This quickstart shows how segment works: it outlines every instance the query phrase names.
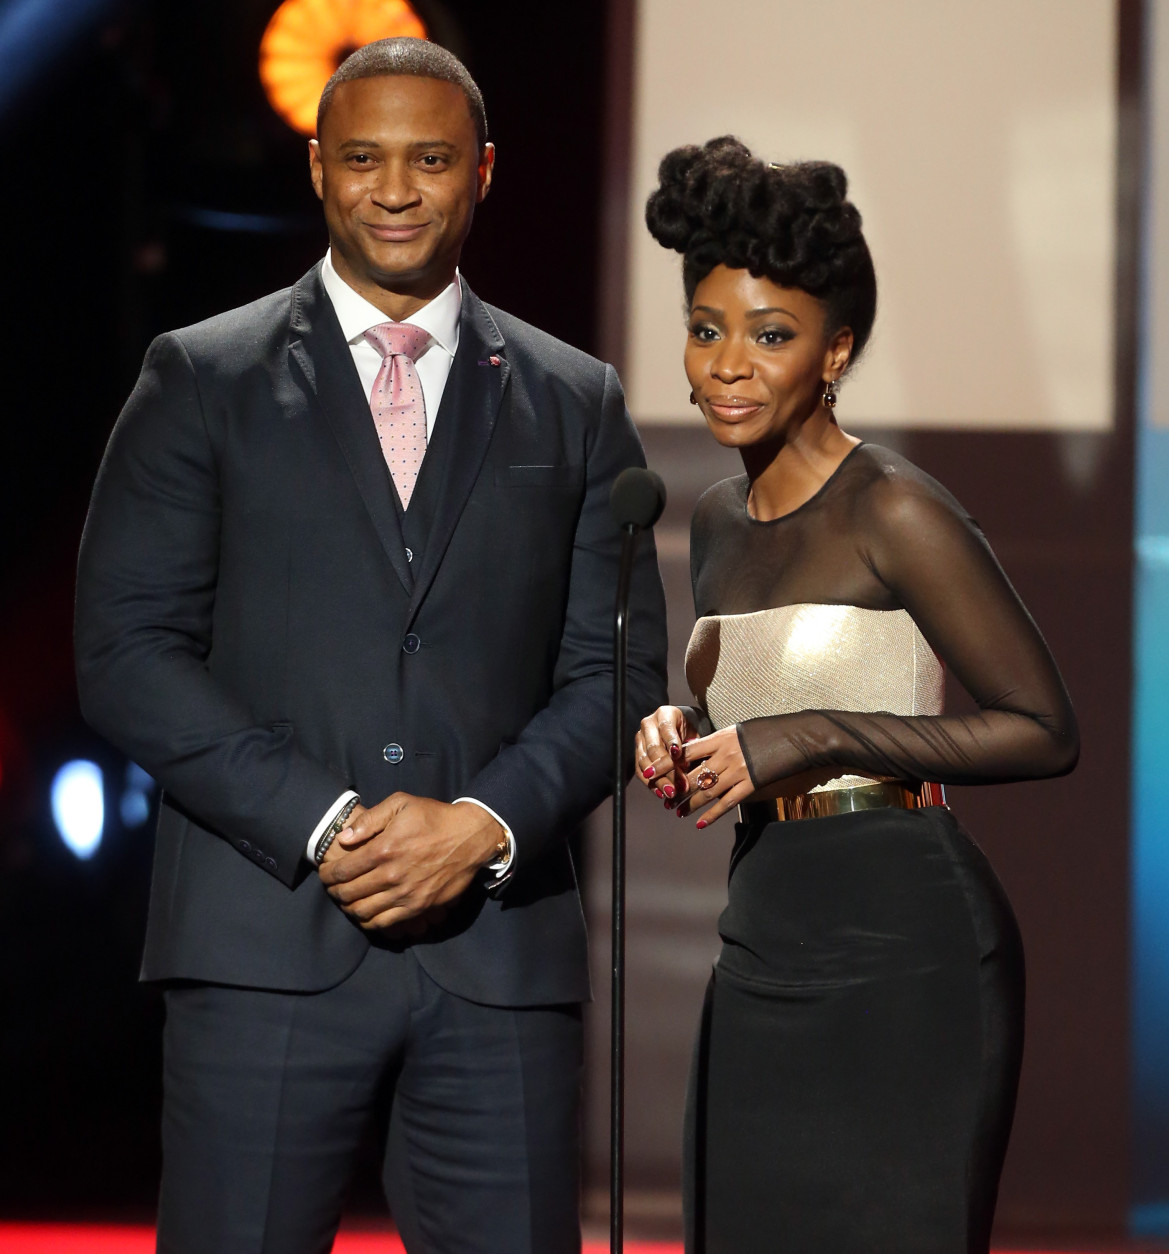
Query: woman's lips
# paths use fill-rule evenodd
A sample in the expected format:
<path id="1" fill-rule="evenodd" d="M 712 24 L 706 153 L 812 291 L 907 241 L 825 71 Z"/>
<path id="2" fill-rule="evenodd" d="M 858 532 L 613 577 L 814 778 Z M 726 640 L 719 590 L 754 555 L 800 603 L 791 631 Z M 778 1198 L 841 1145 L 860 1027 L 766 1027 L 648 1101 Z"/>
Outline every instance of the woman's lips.
<path id="1" fill-rule="evenodd" d="M 721 418 L 728 419 L 735 419 L 747 417 L 765 408 L 763 402 L 735 396 L 721 397 L 704 397 L 707 408 Z"/>

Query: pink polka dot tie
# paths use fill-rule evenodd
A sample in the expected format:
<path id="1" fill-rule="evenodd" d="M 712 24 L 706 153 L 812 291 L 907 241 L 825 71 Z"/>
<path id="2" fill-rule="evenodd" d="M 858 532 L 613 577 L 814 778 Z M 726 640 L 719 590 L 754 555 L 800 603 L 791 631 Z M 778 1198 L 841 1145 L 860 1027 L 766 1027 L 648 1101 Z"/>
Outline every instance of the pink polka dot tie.
<path id="1" fill-rule="evenodd" d="M 430 341 L 430 334 L 420 327 L 407 323 L 388 322 L 371 328 L 364 333 L 365 339 L 383 355 L 383 361 L 374 382 L 371 398 L 371 409 L 383 454 L 404 509 L 408 507 L 426 451 L 426 415 L 424 398 L 414 362 Z"/>

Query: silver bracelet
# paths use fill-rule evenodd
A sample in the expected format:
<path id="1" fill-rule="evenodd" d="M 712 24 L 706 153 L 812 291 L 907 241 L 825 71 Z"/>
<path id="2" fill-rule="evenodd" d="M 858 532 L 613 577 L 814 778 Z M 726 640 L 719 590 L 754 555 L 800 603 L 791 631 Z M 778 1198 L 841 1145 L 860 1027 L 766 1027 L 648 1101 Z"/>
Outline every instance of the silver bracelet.
<path id="1" fill-rule="evenodd" d="M 345 827 L 349 817 L 359 803 L 359 798 L 352 798 L 339 812 L 329 827 L 319 840 L 314 855 L 315 865 L 321 865 L 328 850 L 334 842 L 336 838 Z"/>

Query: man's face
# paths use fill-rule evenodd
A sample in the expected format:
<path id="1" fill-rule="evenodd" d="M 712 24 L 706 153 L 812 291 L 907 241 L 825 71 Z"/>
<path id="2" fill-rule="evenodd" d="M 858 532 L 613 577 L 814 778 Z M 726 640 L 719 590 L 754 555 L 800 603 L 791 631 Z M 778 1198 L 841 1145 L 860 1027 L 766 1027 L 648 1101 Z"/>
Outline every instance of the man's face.
<path id="1" fill-rule="evenodd" d="M 480 150 L 467 99 L 458 86 L 438 79 L 400 75 L 354 79 L 337 85 L 318 139 L 310 142 L 310 169 L 314 188 L 322 201 L 335 264 L 339 274 L 368 299 L 395 294 L 412 298 L 419 305 L 439 293 L 452 279 L 475 209 L 489 189 L 494 155 L 492 144 Z"/>

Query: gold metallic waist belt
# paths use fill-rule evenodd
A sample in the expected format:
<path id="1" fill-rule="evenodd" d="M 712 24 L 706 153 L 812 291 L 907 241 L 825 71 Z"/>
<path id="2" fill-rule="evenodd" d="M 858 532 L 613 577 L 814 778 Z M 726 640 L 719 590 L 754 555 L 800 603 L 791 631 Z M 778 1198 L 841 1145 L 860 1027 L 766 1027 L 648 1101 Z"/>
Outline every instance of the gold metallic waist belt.
<path id="1" fill-rule="evenodd" d="M 739 806 L 740 821 L 747 824 L 762 825 L 771 822 L 823 817 L 884 808 L 913 809 L 946 804 L 943 785 L 932 783 L 917 784 L 901 781 L 875 781 L 865 785 L 800 794 L 794 796 L 746 803 Z"/>

